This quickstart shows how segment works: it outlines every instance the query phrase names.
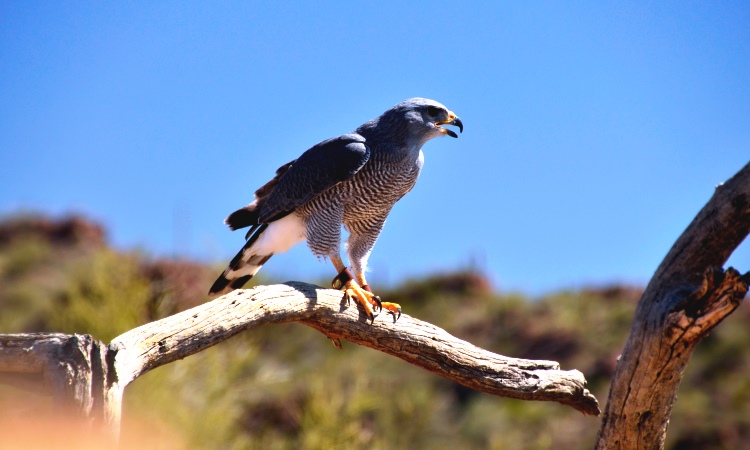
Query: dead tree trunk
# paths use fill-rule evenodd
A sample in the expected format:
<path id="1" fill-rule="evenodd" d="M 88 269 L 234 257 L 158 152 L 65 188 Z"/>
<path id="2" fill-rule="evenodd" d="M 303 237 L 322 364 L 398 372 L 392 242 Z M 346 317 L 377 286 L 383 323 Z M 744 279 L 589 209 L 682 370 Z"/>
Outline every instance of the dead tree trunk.
<path id="1" fill-rule="evenodd" d="M 0 381 L 28 381 L 29 377 L 47 380 L 62 403 L 74 404 L 79 414 L 103 423 L 113 441 L 119 434 L 122 393 L 128 384 L 150 370 L 198 352 L 251 328 L 278 323 L 299 322 L 319 330 L 338 346 L 343 339 L 390 354 L 432 372 L 474 389 L 496 395 L 527 400 L 555 401 L 572 407 L 586 414 L 599 415 L 598 403 L 586 388 L 583 374 L 577 370 L 563 371 L 557 362 L 516 359 L 494 354 L 459 339 L 431 324 L 417 320 L 405 314 L 395 323 L 388 317 L 381 317 L 372 324 L 356 307 L 343 304 L 341 292 L 302 283 L 291 282 L 283 285 L 260 286 L 250 290 L 238 290 L 205 304 L 129 331 L 116 338 L 108 345 L 101 344 L 89 336 L 52 334 L 0 335 Z"/>
<path id="2" fill-rule="evenodd" d="M 644 292 L 637 308 L 631 332 L 617 366 L 596 444 L 596 449 L 650 449 L 663 448 L 669 419 L 683 372 L 696 346 L 717 325 L 737 308 L 746 294 L 750 274 L 740 275 L 734 268 L 721 269 L 731 254 L 750 232 L 750 162 L 727 182 L 717 187 L 714 195 L 676 242 L 659 267 Z"/>

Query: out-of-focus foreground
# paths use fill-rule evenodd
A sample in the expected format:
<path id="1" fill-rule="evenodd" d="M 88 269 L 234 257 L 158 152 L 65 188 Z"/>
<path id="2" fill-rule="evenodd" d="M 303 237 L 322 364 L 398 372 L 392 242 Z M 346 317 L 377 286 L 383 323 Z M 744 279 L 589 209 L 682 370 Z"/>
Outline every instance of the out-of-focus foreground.
<path id="1" fill-rule="evenodd" d="M 378 352 L 344 342 L 344 351 L 338 351 L 318 332 L 298 324 L 286 324 L 246 333 L 198 354 L 150 372 L 126 389 L 122 439 L 125 448 L 506 448 L 518 449 L 591 448 L 600 422 L 559 404 L 523 402 L 477 393 Z M 90 334 L 104 342 L 129 329 L 206 301 L 205 292 L 221 269 L 185 261 L 151 259 L 144 254 L 116 252 L 107 246 L 102 227 L 79 217 L 53 220 L 25 215 L 0 222 L 0 333 L 47 331 Z M 532 300 L 518 294 L 498 294 L 480 273 L 462 271 L 409 282 L 380 295 L 403 305 L 408 314 L 433 323 L 474 344 L 508 356 L 559 361 L 564 369 L 582 370 L 595 396 L 604 402 L 617 358 L 627 336 L 640 289 L 619 286 L 563 292 Z M 687 370 L 670 423 L 667 442 L 668 449 L 750 448 L 750 354 L 748 350 L 750 309 L 746 303 L 700 345 Z M 0 448 L 87 447 L 78 439 L 81 423 L 50 416 L 50 400 L 41 394 L 0 385 Z M 261 276 L 253 280 L 257 285 L 273 282 Z"/>

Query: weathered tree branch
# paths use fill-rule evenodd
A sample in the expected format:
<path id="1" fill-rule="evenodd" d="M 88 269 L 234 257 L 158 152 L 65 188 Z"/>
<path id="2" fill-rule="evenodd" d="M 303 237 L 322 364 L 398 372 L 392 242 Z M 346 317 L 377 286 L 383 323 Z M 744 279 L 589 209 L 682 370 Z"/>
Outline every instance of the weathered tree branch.
<path id="1" fill-rule="evenodd" d="M 597 400 L 584 388 L 585 380 L 579 371 L 561 371 L 557 362 L 526 360 L 504 357 L 479 348 L 457 338 L 437 327 L 404 314 L 395 324 L 390 316 L 382 316 L 371 325 L 357 307 L 343 305 L 341 292 L 303 283 L 291 282 L 284 285 L 263 286 L 250 290 L 236 291 L 209 303 L 130 331 L 114 339 L 109 348 L 118 351 L 115 361 L 120 382 L 127 383 L 148 370 L 194 353 L 247 329 L 274 323 L 299 322 L 315 328 L 333 340 L 343 339 L 387 353 L 469 387 L 496 395 L 521 399 L 554 401 L 569 405 L 587 414 L 599 414 Z M 137 347 L 139 351 L 122 352 Z"/>
<path id="2" fill-rule="evenodd" d="M 87 336 L 50 334 L 38 335 L 0 335 L 0 372 L 19 372 L 40 374 L 52 383 L 53 391 L 66 398 L 73 398 L 82 413 L 108 424 L 115 439 L 119 429 L 121 399 L 125 387 L 139 376 L 155 368 L 196 353 L 246 330 L 269 324 L 299 322 L 319 330 L 337 344 L 343 339 L 387 353 L 474 389 L 496 395 L 527 400 L 555 401 L 572 407 L 586 414 L 599 415 L 596 398 L 586 389 L 584 376 L 578 370 L 562 371 L 556 362 L 507 358 L 479 348 L 455 337 L 435 326 L 404 314 L 397 322 L 384 315 L 371 324 L 354 304 L 343 305 L 341 292 L 303 283 L 291 282 L 282 285 L 260 286 L 250 290 L 238 290 L 205 304 L 129 331 L 117 337 L 107 347 Z"/>
<path id="3" fill-rule="evenodd" d="M 697 344 L 717 325 L 737 308 L 746 294 L 750 274 L 741 275 L 734 269 L 720 270 L 731 254 L 750 232 L 750 162 L 733 177 L 716 188 L 714 195 L 676 242 L 657 270 L 642 296 L 636 311 L 631 333 L 618 363 L 598 437 L 596 449 L 663 448 L 669 419 L 683 372 Z"/>

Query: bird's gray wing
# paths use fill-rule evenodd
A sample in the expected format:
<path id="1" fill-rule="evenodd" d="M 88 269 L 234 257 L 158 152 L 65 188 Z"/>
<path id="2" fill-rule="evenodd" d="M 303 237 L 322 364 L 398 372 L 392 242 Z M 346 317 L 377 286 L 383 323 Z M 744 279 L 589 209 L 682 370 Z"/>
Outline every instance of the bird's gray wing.
<path id="1" fill-rule="evenodd" d="M 275 187 L 261 207 L 258 219 L 259 223 L 266 223 L 276 220 L 289 214 L 305 203 L 337 184 L 350 178 L 360 170 L 368 160 L 370 155 L 370 150 L 365 142 L 365 138 L 357 134 L 346 134 L 322 142 L 309 149 L 298 158 L 279 179 Z"/>

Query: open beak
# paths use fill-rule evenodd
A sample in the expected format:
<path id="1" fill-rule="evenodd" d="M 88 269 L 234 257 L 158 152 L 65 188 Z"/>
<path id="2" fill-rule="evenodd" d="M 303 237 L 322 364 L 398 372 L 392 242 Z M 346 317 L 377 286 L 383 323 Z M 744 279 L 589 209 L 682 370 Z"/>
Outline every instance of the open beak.
<path id="1" fill-rule="evenodd" d="M 442 130 L 444 130 L 445 134 L 454 138 L 458 137 L 454 131 L 442 127 L 439 125 L 450 125 L 459 127 L 459 132 L 462 133 L 463 131 L 463 124 L 459 117 L 453 113 L 449 111 L 449 119 L 445 121 L 440 121 L 435 123 L 436 126 Z"/>

